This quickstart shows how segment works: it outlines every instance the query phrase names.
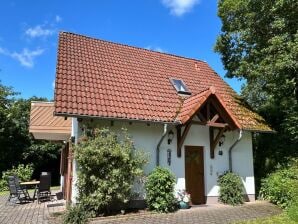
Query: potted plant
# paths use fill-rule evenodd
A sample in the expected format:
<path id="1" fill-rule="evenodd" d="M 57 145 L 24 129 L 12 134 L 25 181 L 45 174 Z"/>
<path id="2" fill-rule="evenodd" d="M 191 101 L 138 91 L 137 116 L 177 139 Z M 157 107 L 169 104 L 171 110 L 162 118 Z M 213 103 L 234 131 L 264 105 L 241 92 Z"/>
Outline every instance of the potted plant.
<path id="1" fill-rule="evenodd" d="M 178 190 L 177 193 L 177 197 L 178 205 L 180 209 L 186 209 L 190 208 L 190 202 L 191 198 L 190 194 L 189 194 L 184 190 Z"/>

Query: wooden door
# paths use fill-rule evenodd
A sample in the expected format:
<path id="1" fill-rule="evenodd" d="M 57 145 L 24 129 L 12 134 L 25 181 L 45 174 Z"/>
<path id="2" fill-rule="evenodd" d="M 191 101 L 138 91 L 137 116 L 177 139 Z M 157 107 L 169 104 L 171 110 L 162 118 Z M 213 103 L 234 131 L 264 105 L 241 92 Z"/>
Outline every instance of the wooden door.
<path id="1" fill-rule="evenodd" d="M 186 191 L 191 194 L 191 200 L 192 204 L 204 204 L 205 202 L 204 176 L 204 158 L 203 147 L 199 146 L 185 146 L 185 165 Z"/>

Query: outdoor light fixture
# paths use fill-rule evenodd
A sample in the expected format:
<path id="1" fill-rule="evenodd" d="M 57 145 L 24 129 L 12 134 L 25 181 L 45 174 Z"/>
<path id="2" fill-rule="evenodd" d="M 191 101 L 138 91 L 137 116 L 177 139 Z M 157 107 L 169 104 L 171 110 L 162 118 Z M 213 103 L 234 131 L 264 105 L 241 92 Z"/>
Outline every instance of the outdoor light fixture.
<path id="1" fill-rule="evenodd" d="M 71 136 L 71 142 L 74 143 L 75 143 L 75 136 Z"/>
<path id="2" fill-rule="evenodd" d="M 222 135 L 219 141 L 219 147 L 220 147 L 224 144 L 225 140 L 225 135 Z"/>
<path id="3" fill-rule="evenodd" d="M 171 149 L 168 149 L 167 152 L 167 162 L 170 167 L 171 164 Z"/>
<path id="4" fill-rule="evenodd" d="M 222 156 L 223 155 L 223 151 L 220 149 L 218 153 L 218 155 Z"/>
<path id="5" fill-rule="evenodd" d="M 174 137 L 174 133 L 171 129 L 168 134 L 168 144 L 172 144 L 171 143 Z"/>

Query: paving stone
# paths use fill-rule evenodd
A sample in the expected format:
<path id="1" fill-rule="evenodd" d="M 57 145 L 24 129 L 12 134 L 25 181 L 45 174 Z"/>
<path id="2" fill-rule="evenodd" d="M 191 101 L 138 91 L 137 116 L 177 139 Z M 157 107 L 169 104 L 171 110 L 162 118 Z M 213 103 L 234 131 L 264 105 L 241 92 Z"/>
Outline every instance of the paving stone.
<path id="1" fill-rule="evenodd" d="M 33 202 L 26 203 L 20 204 L 15 204 L 11 202 L 7 202 L 8 195 L 0 196 L 0 223 L 3 224 L 48 224 L 50 215 L 55 212 L 60 212 L 65 210 L 65 201 L 61 200 L 61 201 L 54 200 L 46 202 L 38 203 L 37 201 Z M 53 205 L 49 207 L 48 205 Z"/>
<path id="2" fill-rule="evenodd" d="M 265 217 L 281 213 L 281 210 L 275 206 L 267 202 L 254 202 L 235 207 L 223 205 L 213 205 L 193 207 L 193 208 L 186 210 L 180 210 L 174 213 L 164 214 L 159 214 L 146 212 L 98 218 L 90 220 L 92 224 L 140 224 L 184 224 L 196 223 L 203 224 L 220 224 L 229 223 L 242 220 L 254 219 L 260 217 Z M 52 214 L 56 212 L 61 212 L 65 210 L 65 201 L 56 201 L 37 203 L 37 201 L 24 204 L 17 204 L 7 203 L 8 195 L 0 196 L 0 224 L 57 224 L 61 223 L 61 218 L 53 218 Z"/>
<path id="3" fill-rule="evenodd" d="M 161 224 L 184 224 L 194 223 L 203 224 L 220 224 L 229 223 L 242 220 L 254 219 L 260 217 L 265 217 L 281 213 L 281 210 L 275 206 L 267 202 L 256 202 L 252 203 L 247 203 L 241 206 L 233 207 L 232 206 L 216 205 L 192 208 L 188 210 L 180 210 L 174 213 L 166 214 L 152 214 L 152 213 L 136 215 L 128 215 L 113 217 L 96 218 L 91 221 L 92 224 L 135 224 L 139 223 L 146 224 L 152 224 L 156 223 Z"/>

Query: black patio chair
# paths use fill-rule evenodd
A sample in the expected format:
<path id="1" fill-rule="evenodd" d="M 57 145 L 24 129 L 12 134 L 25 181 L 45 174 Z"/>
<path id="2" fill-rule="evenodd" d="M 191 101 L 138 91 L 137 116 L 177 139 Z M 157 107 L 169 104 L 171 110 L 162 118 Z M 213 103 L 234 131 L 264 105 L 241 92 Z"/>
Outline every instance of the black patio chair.
<path id="1" fill-rule="evenodd" d="M 19 178 L 15 176 L 9 176 L 8 179 L 8 185 L 10 193 L 8 200 L 8 202 L 11 202 L 12 199 L 18 199 L 19 202 L 22 203 L 25 201 L 27 201 L 26 202 L 30 200 L 30 197 L 28 192 L 27 189 L 22 188 L 19 183 Z M 15 201 L 16 204 L 16 200 Z"/>
<path id="2" fill-rule="evenodd" d="M 38 204 L 42 200 L 48 199 L 51 200 L 51 189 L 50 191 L 51 183 L 51 174 L 40 175 L 40 182 L 37 191 L 37 196 Z"/>

